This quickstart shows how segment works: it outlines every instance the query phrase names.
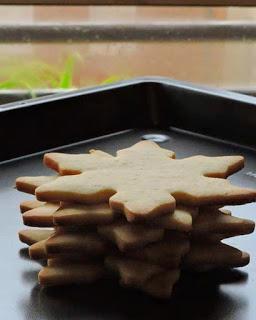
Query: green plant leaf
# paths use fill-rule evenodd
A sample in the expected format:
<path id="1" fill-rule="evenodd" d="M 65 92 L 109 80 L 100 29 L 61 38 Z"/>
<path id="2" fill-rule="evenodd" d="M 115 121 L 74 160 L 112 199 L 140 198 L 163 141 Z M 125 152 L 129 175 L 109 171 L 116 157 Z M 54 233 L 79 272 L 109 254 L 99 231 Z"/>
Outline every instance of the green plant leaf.
<path id="1" fill-rule="evenodd" d="M 31 91 L 36 88 L 69 88 L 72 86 L 73 78 L 73 73 L 75 62 L 75 58 L 80 59 L 79 55 L 72 54 L 65 60 L 64 66 L 58 65 L 54 65 L 48 64 L 43 61 L 38 60 L 30 61 L 24 61 L 21 59 L 13 61 L 12 59 L 2 59 L 0 62 L 1 67 L 0 72 L 0 89 L 27 89 Z M 35 93 L 30 93 L 33 95 Z"/>
<path id="2" fill-rule="evenodd" d="M 62 73 L 60 78 L 59 87 L 63 89 L 71 88 L 72 87 L 73 75 L 74 65 L 75 61 L 73 56 L 69 56 L 71 57 L 68 57 L 65 64 L 64 69 Z"/>
<path id="3" fill-rule="evenodd" d="M 102 85 L 107 84 L 109 84 L 120 81 L 120 80 L 124 80 L 123 79 L 121 76 L 115 75 L 113 75 L 105 79 L 101 82 Z"/>
<path id="4" fill-rule="evenodd" d="M 7 80 L 0 83 L 0 89 L 4 90 L 5 89 L 11 89 L 16 88 L 18 84 L 17 81 Z"/>

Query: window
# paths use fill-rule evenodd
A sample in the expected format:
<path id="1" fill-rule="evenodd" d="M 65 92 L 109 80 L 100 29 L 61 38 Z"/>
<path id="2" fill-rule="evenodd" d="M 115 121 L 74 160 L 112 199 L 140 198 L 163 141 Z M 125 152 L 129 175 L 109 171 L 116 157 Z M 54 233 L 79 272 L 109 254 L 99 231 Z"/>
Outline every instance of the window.
<path id="1" fill-rule="evenodd" d="M 256 72 L 253 66 L 256 55 L 256 7 L 223 7 L 127 6 L 33 6 L 1 6 L 0 15 L 1 22 L 0 43 L 0 103 L 57 91 L 106 83 L 134 77 L 153 75 L 162 76 L 254 94 L 256 80 Z"/>

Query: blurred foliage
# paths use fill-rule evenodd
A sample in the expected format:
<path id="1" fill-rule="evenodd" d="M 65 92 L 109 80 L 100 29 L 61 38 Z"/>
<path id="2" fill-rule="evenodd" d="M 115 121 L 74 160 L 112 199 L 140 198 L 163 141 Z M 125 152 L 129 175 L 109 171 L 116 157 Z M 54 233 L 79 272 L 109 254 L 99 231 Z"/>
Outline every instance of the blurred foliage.
<path id="1" fill-rule="evenodd" d="M 30 91 L 32 96 L 34 96 L 33 90 L 38 88 L 43 89 L 69 89 L 74 87 L 74 72 L 77 61 L 82 62 L 81 56 L 77 55 L 71 55 L 66 58 L 62 64 L 56 65 L 48 64 L 42 61 L 21 61 L 17 60 L 10 63 L 10 61 L 7 62 L 1 61 L 0 78 L 0 89 L 4 90 L 25 89 Z M 108 84 L 122 80 L 123 78 L 117 75 L 113 75 L 97 84 Z"/>
<path id="2" fill-rule="evenodd" d="M 115 75 L 113 75 L 109 77 L 102 81 L 100 84 L 105 85 L 109 84 L 123 80 L 124 80 L 124 77 L 119 76 Z"/>
<path id="3" fill-rule="evenodd" d="M 10 64 L 11 63 L 5 64 L 7 65 L 2 64 L 0 71 L 0 75 L 1 79 L 3 79 L 0 83 L 0 89 L 26 89 L 31 90 L 35 88 L 60 88 L 64 89 L 72 87 L 72 83 L 74 67 L 75 59 L 73 56 L 69 56 L 64 63 L 64 66 L 60 67 L 47 64 L 41 61 L 31 61 L 27 62 L 21 61 L 16 61 Z"/>

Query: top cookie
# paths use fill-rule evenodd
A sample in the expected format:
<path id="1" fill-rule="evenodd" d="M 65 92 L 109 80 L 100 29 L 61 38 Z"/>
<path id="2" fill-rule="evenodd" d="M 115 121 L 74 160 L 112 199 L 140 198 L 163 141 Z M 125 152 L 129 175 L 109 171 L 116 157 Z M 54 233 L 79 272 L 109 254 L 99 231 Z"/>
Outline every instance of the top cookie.
<path id="1" fill-rule="evenodd" d="M 77 174 L 59 177 L 53 181 L 42 185 L 36 189 L 37 200 L 48 201 L 64 201 L 86 203 L 99 203 L 108 201 L 112 209 L 124 212 L 129 221 L 155 217 L 173 211 L 175 207 L 175 202 L 194 206 L 220 204 L 238 204 L 256 200 L 256 190 L 245 189 L 231 185 L 225 178 L 243 167 L 244 163 L 243 157 L 239 156 L 208 157 L 199 155 L 183 159 L 175 160 L 175 154 L 171 151 L 163 149 L 153 142 L 149 141 L 142 141 L 129 148 L 118 151 L 116 157 L 97 151 L 84 155 L 68 155 L 56 153 L 46 154 L 44 160 L 47 165 L 61 173 Z"/>

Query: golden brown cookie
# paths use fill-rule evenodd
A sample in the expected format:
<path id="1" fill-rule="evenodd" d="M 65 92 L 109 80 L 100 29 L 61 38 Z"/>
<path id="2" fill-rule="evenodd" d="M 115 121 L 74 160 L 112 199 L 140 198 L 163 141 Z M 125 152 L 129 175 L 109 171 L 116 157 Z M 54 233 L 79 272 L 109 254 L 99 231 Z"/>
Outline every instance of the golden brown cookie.
<path id="1" fill-rule="evenodd" d="M 155 226 L 156 226 L 169 230 L 175 230 L 183 232 L 187 232 L 192 230 L 193 221 L 197 216 L 198 212 L 198 208 L 197 207 L 193 207 L 177 206 L 174 211 L 173 213 L 166 214 L 166 215 L 147 220 L 144 222 L 150 225 Z"/>
<path id="2" fill-rule="evenodd" d="M 35 194 L 35 189 L 43 184 L 51 182 L 55 180 L 57 176 L 34 176 L 36 177 L 30 176 L 26 176 L 28 177 L 20 177 L 16 179 L 16 186 L 17 190 L 27 193 L 31 194 Z"/>
<path id="3" fill-rule="evenodd" d="M 192 234 L 193 238 L 198 238 L 203 239 L 206 232 L 208 238 L 206 239 L 216 241 L 233 236 L 247 234 L 253 232 L 255 223 L 251 220 L 232 217 L 231 212 L 224 209 L 219 209 L 215 207 L 204 207 L 200 208 L 200 215 L 197 214 L 197 209 L 192 207 L 177 207 L 173 213 L 154 219 L 146 221 L 148 225 L 162 226 L 162 228 L 167 229 L 183 231 L 189 231 L 192 227 L 192 220 L 194 220 Z M 116 219 L 120 219 L 118 215 L 111 210 L 107 204 L 91 205 L 84 205 L 63 203 L 61 207 L 55 203 L 39 203 L 31 201 L 26 205 L 35 209 L 28 210 L 23 215 L 24 224 L 36 227 L 50 227 L 55 225 L 68 226 L 75 226 L 79 227 L 96 224 L 101 225 L 107 224 Z M 217 234 L 220 236 L 215 236 Z"/>
<path id="4" fill-rule="evenodd" d="M 94 261 L 101 260 L 103 260 L 99 258 L 100 259 L 95 259 L 91 256 L 82 255 L 84 256 L 75 255 L 71 256 L 72 255 L 67 255 L 65 256 L 63 255 L 60 257 L 51 258 L 47 259 L 47 265 L 50 267 L 57 266 L 61 266 L 75 264 L 82 264 Z"/>
<path id="5" fill-rule="evenodd" d="M 126 256 L 130 259 L 135 259 L 135 261 L 139 261 L 146 262 L 150 264 L 162 266 L 164 268 L 175 268 L 179 267 L 182 258 L 183 263 L 182 264 L 185 268 L 202 271 L 206 268 L 226 268 L 241 267 L 247 265 L 249 262 L 250 258 L 248 254 L 230 246 L 220 243 L 211 243 L 207 240 L 202 243 L 204 244 L 193 241 L 189 253 L 188 250 L 189 246 L 186 242 L 182 243 L 175 250 L 175 242 L 171 242 L 169 246 L 163 242 L 153 244 L 137 251 L 129 251 Z M 84 247 L 80 246 L 80 250 L 76 250 L 79 246 L 73 244 L 75 249 L 71 252 L 66 249 L 47 254 L 46 251 L 46 240 L 42 240 L 31 245 L 29 249 L 30 257 L 35 260 L 50 258 L 56 258 L 60 261 L 74 261 L 78 262 L 88 260 L 92 260 L 93 256 L 97 257 L 96 252 L 94 255 L 88 254 L 88 250 L 84 250 Z M 105 254 L 110 253 L 115 251 L 110 250 L 105 252 Z"/>
<path id="6" fill-rule="evenodd" d="M 143 247 L 148 244 L 154 242 L 161 240 L 164 236 L 164 229 L 160 228 L 152 227 L 141 225 L 136 225 L 127 223 L 119 222 L 110 225 L 100 226 L 96 227 L 99 234 L 112 242 L 116 244 L 116 245 L 120 251 L 124 251 L 138 248 Z"/>
<path id="7" fill-rule="evenodd" d="M 237 156 L 210 157 L 202 156 L 197 156 L 176 160 L 172 158 L 173 152 L 161 148 L 151 141 L 142 141 L 131 147 L 117 152 L 117 156 L 113 157 L 108 155 L 100 156 L 89 155 L 81 161 L 73 158 L 66 161 L 64 156 L 47 154 L 44 159 L 52 159 L 66 170 L 75 168 L 76 173 L 81 172 L 80 174 L 59 177 L 53 181 L 42 185 L 36 189 L 37 199 L 43 201 L 62 201 L 86 203 L 100 203 L 108 201 L 112 209 L 123 212 L 129 221 L 147 219 L 172 212 L 175 208 L 175 202 L 193 206 L 207 205 L 238 204 L 256 200 L 256 191 L 234 186 L 225 178 L 243 167 L 244 163 L 243 157 Z"/>
<path id="8" fill-rule="evenodd" d="M 27 213 L 23 215 L 24 224 L 36 227 L 55 226 L 53 225 L 64 226 L 74 226 L 99 225 L 109 224 L 115 220 L 120 220 L 121 216 L 110 208 L 108 204 L 89 205 L 69 203 L 62 203 L 59 205 L 55 203 L 36 201 L 22 202 L 25 204 Z M 178 206 L 174 212 L 154 219 L 150 219 L 146 221 L 147 225 L 155 226 L 170 230 L 189 231 L 192 229 L 192 223 L 197 215 L 198 209 L 194 207 L 190 207 Z"/>
<path id="9" fill-rule="evenodd" d="M 189 251 L 190 247 L 190 243 L 188 238 L 178 234 L 174 234 L 169 236 L 168 238 L 162 241 L 150 244 L 141 249 L 135 250 L 130 251 L 126 253 L 127 256 L 134 259 L 162 266 L 166 268 L 175 268 L 179 267 L 182 257 L 186 255 Z"/>
<path id="10" fill-rule="evenodd" d="M 128 258 L 113 256 L 108 256 L 105 260 L 106 267 L 118 273 L 120 277 L 120 282 L 125 286 L 138 286 L 144 283 L 154 275 L 163 272 L 164 270 L 162 267 L 145 262 L 133 260 Z"/>
<path id="11" fill-rule="evenodd" d="M 98 237 L 92 239 L 92 233 L 86 236 L 80 230 L 79 233 L 65 229 L 57 232 L 57 235 L 53 232 L 45 234 L 45 237 L 40 236 L 40 231 L 45 232 L 41 229 L 35 230 L 24 230 L 30 237 L 26 243 L 34 243 L 37 238 L 41 240 L 46 240 L 50 249 L 46 250 L 46 241 L 41 241 L 30 249 L 30 255 L 32 259 L 36 259 L 57 258 L 67 260 L 83 260 L 88 258 L 92 259 L 93 256 L 99 257 L 105 254 L 118 254 L 118 251 L 106 245 L 106 249 L 103 250 L 95 249 L 95 240 L 98 244 Z M 170 237 L 164 241 L 158 242 L 139 249 L 126 252 L 127 257 L 134 258 L 141 261 L 145 261 L 154 264 L 158 264 L 164 267 L 172 268 L 177 267 L 180 265 L 181 258 L 189 251 L 189 241 L 188 239 L 177 234 Z M 48 240 L 49 234 L 54 236 Z M 93 240 L 93 244 L 87 240 Z M 39 235 L 36 234 L 38 231 Z"/>
<path id="12" fill-rule="evenodd" d="M 45 202 L 43 202 L 36 200 L 29 200 L 21 202 L 20 206 L 20 210 L 22 214 L 23 213 L 29 210 L 31 210 L 39 207 L 45 204 Z"/>
<path id="13" fill-rule="evenodd" d="M 43 286 L 56 286 L 61 285 L 90 283 L 94 282 L 98 280 L 104 276 L 104 269 L 102 264 L 96 263 L 91 263 L 87 263 L 82 265 L 77 264 L 73 264 L 61 266 L 44 267 L 39 273 L 38 277 L 39 279 L 39 283 Z"/>
<path id="14" fill-rule="evenodd" d="M 20 241 L 29 245 L 31 245 L 42 240 L 45 240 L 51 236 L 54 232 L 54 230 L 42 229 L 24 229 L 26 230 L 21 230 L 19 233 L 19 237 Z"/>
<path id="15" fill-rule="evenodd" d="M 171 297 L 174 285 L 177 283 L 180 277 L 180 270 L 174 269 L 173 270 L 169 270 L 159 274 L 154 275 L 152 278 L 147 281 L 141 286 L 141 290 L 150 295 L 156 298 L 163 299 L 167 299 Z"/>
<path id="16" fill-rule="evenodd" d="M 60 208 L 53 214 L 53 218 L 54 224 L 62 226 L 70 226 L 74 225 L 74 226 L 95 224 L 96 225 L 106 224 L 114 221 L 119 214 L 114 213 L 112 209 L 110 208 L 108 204 L 89 205 L 65 203 L 62 203 Z"/>
<path id="17" fill-rule="evenodd" d="M 241 235 L 241 232 L 237 232 L 233 233 L 227 233 L 223 234 L 217 233 L 196 233 L 194 234 L 192 233 L 190 238 L 191 240 L 192 241 L 204 243 L 205 242 L 218 243 L 222 240 L 232 237 L 238 236 Z"/>
<path id="18" fill-rule="evenodd" d="M 109 256 L 105 260 L 105 266 L 109 269 L 115 271 L 119 276 L 121 285 L 127 287 L 132 287 L 137 288 L 155 297 L 160 298 L 169 298 L 171 295 L 173 286 L 178 280 L 180 276 L 180 271 L 176 269 L 171 270 L 167 271 L 159 266 L 143 262 L 120 257 Z"/>
<path id="19" fill-rule="evenodd" d="M 108 244 L 95 233 L 91 232 L 66 231 L 68 232 L 55 232 L 54 235 L 47 239 L 46 244 L 46 249 L 47 255 L 66 254 L 74 254 L 72 253 L 90 255 L 94 256 L 103 255 L 108 249 Z"/>
<path id="20" fill-rule="evenodd" d="M 224 209 L 219 209 L 208 207 L 200 208 L 199 214 L 195 220 L 193 226 L 193 235 L 206 234 L 214 233 L 223 234 L 233 234 L 237 235 L 248 234 L 254 231 L 255 223 L 251 220 L 238 218 L 233 216 L 231 216 L 231 212 L 224 211 Z"/>
<path id="21" fill-rule="evenodd" d="M 159 273 L 158 271 L 163 269 L 156 266 L 152 266 L 139 262 L 135 262 L 135 266 L 128 261 L 127 266 L 123 261 L 123 267 L 121 267 L 122 272 L 119 272 L 115 265 L 111 266 L 120 274 L 120 285 L 133 287 L 143 291 L 154 297 L 161 298 L 169 298 L 171 295 L 173 287 L 178 280 L 180 275 L 179 270 L 175 270 L 164 271 Z M 83 262 L 77 263 L 66 263 L 48 266 L 42 269 L 39 274 L 39 281 L 42 286 L 57 286 L 71 284 L 80 284 L 93 282 L 103 277 L 105 272 L 103 267 L 100 263 L 90 262 Z M 142 282 L 141 276 L 144 280 Z M 142 272 L 144 268 L 145 272 Z"/>
<path id="22" fill-rule="evenodd" d="M 183 260 L 183 266 L 190 269 L 196 268 L 197 269 L 203 266 L 207 266 L 211 265 L 212 267 L 219 268 L 225 268 L 242 267 L 248 264 L 250 260 L 250 257 L 248 253 L 239 250 L 231 246 L 221 243 L 204 243 L 192 242 L 190 250 Z"/>
<path id="23" fill-rule="evenodd" d="M 54 253 L 47 253 L 46 248 L 46 241 L 47 239 L 40 241 L 33 244 L 29 247 L 29 255 L 32 260 L 54 260 L 53 265 L 57 261 L 61 261 L 64 265 L 67 261 L 69 263 L 75 261 L 83 262 L 86 261 L 99 260 L 97 259 L 101 257 L 99 256 L 95 256 L 89 255 L 84 252 L 80 252 L 76 251 L 73 253 L 64 253 L 60 252 Z"/>
<path id="24" fill-rule="evenodd" d="M 102 158 L 104 162 L 101 165 L 101 167 L 108 167 L 108 162 L 112 160 L 112 156 L 102 151 L 98 150 L 90 150 L 88 154 L 75 154 L 53 153 L 46 153 L 44 157 L 44 164 L 50 168 L 56 171 L 61 175 L 69 175 L 78 174 L 86 170 L 94 170 L 98 168 L 99 162 Z"/>
<path id="25" fill-rule="evenodd" d="M 36 242 L 29 247 L 29 255 L 31 259 L 35 260 L 39 260 L 44 259 L 44 261 L 47 257 L 46 248 L 46 240 L 42 240 L 38 242 Z"/>
<path id="26" fill-rule="evenodd" d="M 41 227 L 51 227 L 54 225 L 53 222 L 53 214 L 58 210 L 59 206 L 58 204 L 54 203 L 49 203 L 49 202 L 44 204 L 33 209 L 27 211 L 23 213 L 22 217 L 23 219 L 23 223 L 28 226 Z"/>

